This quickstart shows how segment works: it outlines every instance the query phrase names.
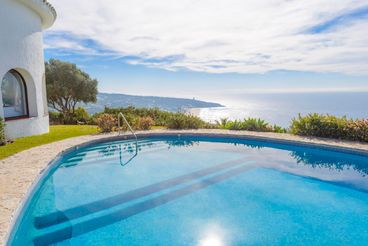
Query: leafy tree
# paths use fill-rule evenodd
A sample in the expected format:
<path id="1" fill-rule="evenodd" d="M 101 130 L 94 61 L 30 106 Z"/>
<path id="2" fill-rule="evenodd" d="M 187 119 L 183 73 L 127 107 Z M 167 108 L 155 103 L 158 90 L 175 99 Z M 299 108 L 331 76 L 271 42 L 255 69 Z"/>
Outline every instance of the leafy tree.
<path id="1" fill-rule="evenodd" d="M 80 69 L 74 64 L 54 59 L 51 59 L 45 63 L 46 76 L 47 98 L 49 106 L 61 113 L 66 123 L 70 123 L 73 119 L 75 112 L 77 103 L 81 102 L 85 103 L 96 102 L 97 98 L 97 88 L 98 82 L 96 79 L 92 79 L 89 75 Z"/>

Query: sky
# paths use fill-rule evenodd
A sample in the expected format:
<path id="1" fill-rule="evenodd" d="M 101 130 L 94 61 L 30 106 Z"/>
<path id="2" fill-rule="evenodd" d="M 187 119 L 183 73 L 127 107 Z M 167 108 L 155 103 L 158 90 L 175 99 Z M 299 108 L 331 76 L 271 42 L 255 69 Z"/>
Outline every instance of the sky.
<path id="1" fill-rule="evenodd" d="M 195 97 L 201 99 L 212 100 L 241 93 L 368 91 L 368 2 L 364 0 L 259 0 L 254 1 L 240 0 L 113 0 L 49 0 L 57 10 L 58 18 L 53 27 L 44 33 L 45 59 L 54 58 L 75 63 L 99 81 L 99 91 L 104 92 L 181 97 Z"/>

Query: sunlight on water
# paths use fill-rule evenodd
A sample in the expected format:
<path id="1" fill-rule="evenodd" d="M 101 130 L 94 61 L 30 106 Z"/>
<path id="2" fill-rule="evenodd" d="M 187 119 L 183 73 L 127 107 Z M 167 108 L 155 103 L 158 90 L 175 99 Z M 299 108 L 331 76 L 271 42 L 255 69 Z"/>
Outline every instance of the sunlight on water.
<path id="1" fill-rule="evenodd" d="M 261 118 L 272 124 L 277 124 L 284 127 L 290 126 L 291 120 L 300 113 L 304 115 L 310 113 L 317 113 L 330 114 L 338 116 L 347 116 L 353 118 L 368 118 L 368 111 L 365 109 L 368 104 L 368 93 L 277 93 L 272 94 L 252 94 L 234 95 L 226 99 L 223 98 L 221 103 L 227 107 L 192 109 L 188 110 L 189 113 L 196 115 L 206 121 L 213 122 L 222 118 L 228 118 L 232 120 L 240 120 L 249 117 Z"/>
<path id="2" fill-rule="evenodd" d="M 218 224 L 214 223 L 215 224 L 210 224 L 210 225 L 206 227 L 204 233 L 202 234 L 198 244 L 200 246 L 221 246 L 225 245 L 224 240 L 225 242 L 225 233 L 224 231 Z"/>
<path id="3" fill-rule="evenodd" d="M 207 237 L 200 241 L 199 246 L 220 246 L 224 245 L 221 239 L 220 237 L 219 239 L 219 236 L 212 234 L 213 235 L 208 235 Z"/>

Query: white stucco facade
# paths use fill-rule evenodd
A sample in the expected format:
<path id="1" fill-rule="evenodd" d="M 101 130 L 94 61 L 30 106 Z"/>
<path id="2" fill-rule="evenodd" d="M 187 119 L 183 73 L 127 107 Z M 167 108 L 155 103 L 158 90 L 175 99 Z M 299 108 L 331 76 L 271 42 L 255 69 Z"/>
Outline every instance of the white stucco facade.
<path id="1" fill-rule="evenodd" d="M 52 6 L 44 0 L 0 0 L 0 84 L 8 71 L 14 71 L 22 76 L 26 89 L 27 115 L 16 118 L 6 118 L 5 109 L 2 93 L 0 93 L 0 117 L 5 118 L 5 134 L 7 138 L 12 139 L 24 136 L 46 133 L 49 129 L 48 110 L 46 100 L 46 93 L 44 69 L 43 40 L 42 30 L 49 27 L 54 23 L 56 17 L 56 13 Z"/>

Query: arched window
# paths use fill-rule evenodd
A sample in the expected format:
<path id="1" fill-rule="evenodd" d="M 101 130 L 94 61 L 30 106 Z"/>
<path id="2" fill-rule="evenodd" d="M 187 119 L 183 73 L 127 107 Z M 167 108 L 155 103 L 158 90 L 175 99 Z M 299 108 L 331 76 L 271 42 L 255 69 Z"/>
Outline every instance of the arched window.
<path id="1" fill-rule="evenodd" d="M 25 83 L 22 77 L 19 73 L 14 70 L 10 70 L 10 71 L 6 73 L 2 80 L 1 86 L 4 114 L 5 119 L 9 119 L 28 116 L 27 95 L 27 91 Z"/>

